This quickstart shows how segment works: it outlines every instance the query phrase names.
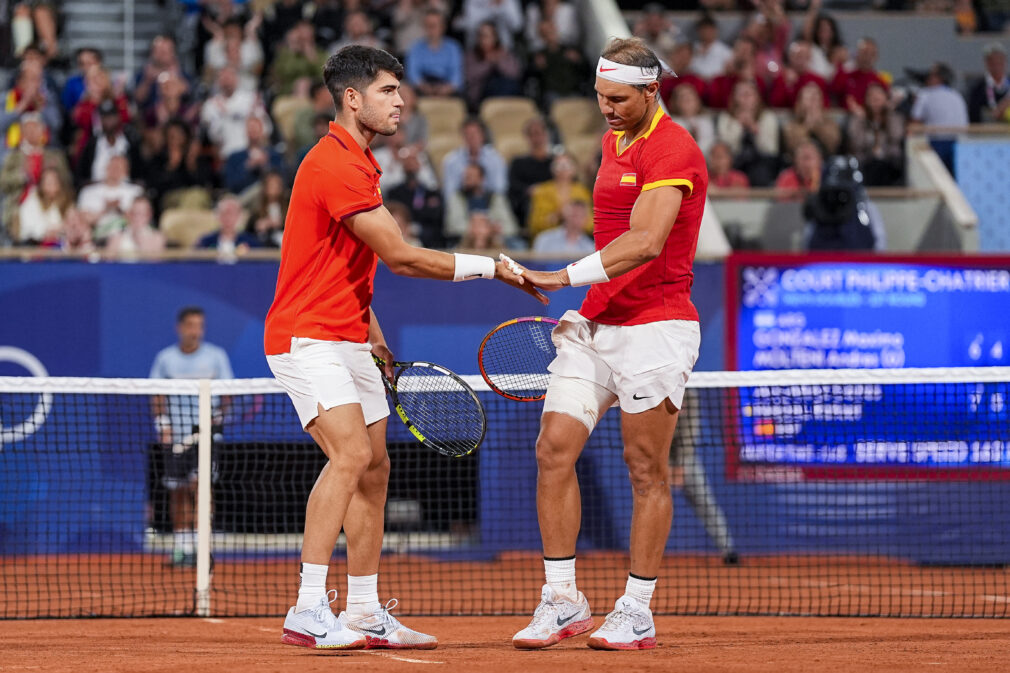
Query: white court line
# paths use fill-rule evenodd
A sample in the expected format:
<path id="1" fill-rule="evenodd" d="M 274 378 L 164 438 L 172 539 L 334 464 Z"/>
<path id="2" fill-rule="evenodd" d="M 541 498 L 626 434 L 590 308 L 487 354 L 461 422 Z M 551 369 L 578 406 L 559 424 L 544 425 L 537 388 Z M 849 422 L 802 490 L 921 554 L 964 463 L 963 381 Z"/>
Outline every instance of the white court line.
<path id="1" fill-rule="evenodd" d="M 408 663 L 429 664 L 444 664 L 445 662 L 441 661 L 423 660 L 399 656 L 387 652 L 369 651 L 365 651 L 365 654 L 368 654 L 392 659 Z"/>
<path id="2" fill-rule="evenodd" d="M 225 619 L 215 618 L 204 618 L 202 621 L 215 624 L 225 623 Z"/>
<path id="3" fill-rule="evenodd" d="M 258 630 L 262 632 L 275 633 L 277 632 L 277 630 L 273 628 L 262 627 L 258 627 Z"/>
<path id="4" fill-rule="evenodd" d="M 1010 602 L 1010 597 L 1006 596 L 998 595 L 983 595 L 982 598 L 987 601 L 991 602 L 1002 603 L 1006 603 Z"/>

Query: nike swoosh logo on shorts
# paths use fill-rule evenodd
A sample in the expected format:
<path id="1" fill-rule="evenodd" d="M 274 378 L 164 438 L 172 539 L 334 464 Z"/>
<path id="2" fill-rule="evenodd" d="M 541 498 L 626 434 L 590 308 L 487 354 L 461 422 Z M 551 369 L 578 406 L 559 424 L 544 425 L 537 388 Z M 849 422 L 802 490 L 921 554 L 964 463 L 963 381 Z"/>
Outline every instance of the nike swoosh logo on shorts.
<path id="1" fill-rule="evenodd" d="M 618 69 L 616 68 L 606 68 L 600 67 L 599 71 L 601 72 L 605 72 L 614 71 Z"/>
<path id="2" fill-rule="evenodd" d="M 317 634 L 312 632 L 307 629 L 306 630 L 307 634 L 316 638 L 325 638 L 327 634 L 327 631 L 322 634 Z"/>
<path id="3" fill-rule="evenodd" d="M 632 629 L 634 634 L 637 635 L 642 635 L 646 633 L 650 630 L 651 627 L 647 627 L 643 630 L 637 630 L 639 629 L 633 627 Z"/>
<path id="4" fill-rule="evenodd" d="M 574 613 L 563 619 L 559 615 L 556 620 L 558 626 L 563 626 L 570 621 L 576 617 L 580 613 Z"/>
<path id="5" fill-rule="evenodd" d="M 385 635 L 386 631 L 384 627 L 380 627 L 376 629 L 367 629 L 363 628 L 360 630 L 379 636 Z"/>
<path id="6" fill-rule="evenodd" d="M 651 398 L 653 396 L 638 396 L 637 393 L 633 395 L 633 399 L 636 400 Z"/>

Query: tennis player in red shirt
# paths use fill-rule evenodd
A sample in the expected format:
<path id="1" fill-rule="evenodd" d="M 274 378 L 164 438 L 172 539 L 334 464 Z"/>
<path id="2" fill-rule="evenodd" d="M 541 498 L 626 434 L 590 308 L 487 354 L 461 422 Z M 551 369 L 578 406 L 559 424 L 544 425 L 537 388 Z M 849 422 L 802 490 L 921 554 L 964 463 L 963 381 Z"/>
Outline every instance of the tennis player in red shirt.
<path id="1" fill-rule="evenodd" d="M 612 40 L 597 63 L 595 85 L 600 109 L 611 129 L 603 136 L 603 156 L 593 195 L 596 252 L 554 273 L 520 269 L 528 282 L 542 289 L 591 285 L 579 311 L 567 311 L 553 333 L 558 355 L 553 362 L 536 450 L 538 464 L 537 507 L 544 550 L 546 583 L 531 624 L 514 636 L 513 644 L 520 649 L 542 648 L 593 628 L 588 601 L 575 587 L 575 551 L 581 519 L 581 497 L 574 465 L 599 417 L 616 402 L 620 406 L 625 458 L 633 491 L 629 576 L 625 591 L 601 627 L 591 635 L 588 645 L 598 649 L 643 649 L 656 647 L 656 635 L 650 605 L 672 519 L 669 453 L 688 378 L 697 358 L 700 336 L 697 311 L 690 300 L 692 268 L 708 183 L 704 157 L 687 131 L 672 121 L 657 104 L 661 63 L 640 38 Z"/>
<path id="2" fill-rule="evenodd" d="M 534 288 L 490 257 L 447 253 L 409 246 L 382 201 L 379 185 L 381 170 L 368 146 L 377 134 L 389 136 L 396 132 L 403 103 L 398 91 L 404 68 L 396 58 L 378 49 L 350 45 L 328 58 L 322 75 L 336 105 L 336 117 L 327 134 L 311 149 L 297 170 L 286 219 L 275 298 L 265 321 L 265 351 L 271 371 L 292 399 L 302 425 L 329 458 L 308 498 L 298 598 L 284 622 L 283 643 L 322 649 L 385 648 L 434 649 L 437 639 L 404 626 L 389 612 L 395 601 L 383 608 L 378 601 L 377 582 L 389 468 L 385 439 L 388 408 L 379 370 L 373 363 L 372 353 L 390 364 L 393 360 L 371 306 L 376 259 L 381 259 L 395 274 L 458 281 L 480 277 L 500 279 L 546 301 Z M 341 528 L 347 537 L 347 608 L 336 617 L 329 607 L 336 594 L 325 589 L 328 565 Z"/>

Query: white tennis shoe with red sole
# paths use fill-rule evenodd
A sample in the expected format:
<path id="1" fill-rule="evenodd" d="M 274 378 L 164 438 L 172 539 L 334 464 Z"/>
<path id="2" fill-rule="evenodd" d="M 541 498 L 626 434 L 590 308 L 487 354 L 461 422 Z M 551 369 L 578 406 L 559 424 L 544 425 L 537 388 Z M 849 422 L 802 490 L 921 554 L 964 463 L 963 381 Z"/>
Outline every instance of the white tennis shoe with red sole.
<path id="1" fill-rule="evenodd" d="M 514 636 L 512 642 L 517 649 L 539 649 L 549 647 L 563 640 L 583 633 L 591 629 L 593 625 L 589 603 L 580 591 L 575 602 L 566 597 L 558 595 L 548 584 L 542 586 L 541 601 L 534 613 L 533 618 L 529 625 Z"/>
<path id="2" fill-rule="evenodd" d="M 590 648 L 602 650 L 631 650 L 652 649 L 656 647 L 656 632 L 651 611 L 629 596 L 622 596 L 616 601 L 614 610 L 607 617 L 603 625 L 592 634 L 588 642 Z"/>

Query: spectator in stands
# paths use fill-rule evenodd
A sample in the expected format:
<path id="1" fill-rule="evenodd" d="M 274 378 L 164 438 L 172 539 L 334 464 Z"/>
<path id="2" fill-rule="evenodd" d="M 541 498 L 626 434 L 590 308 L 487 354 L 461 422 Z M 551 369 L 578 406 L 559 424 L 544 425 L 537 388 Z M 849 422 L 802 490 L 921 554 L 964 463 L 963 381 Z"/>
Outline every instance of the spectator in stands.
<path id="1" fill-rule="evenodd" d="M 101 243 L 113 233 L 122 229 L 125 224 L 125 214 L 134 200 L 143 194 L 143 189 L 138 185 L 128 181 L 130 167 L 128 159 L 121 155 L 114 155 L 108 158 L 106 171 L 102 181 L 93 183 L 82 188 L 78 195 L 78 207 L 84 220 L 94 228 L 94 239 Z"/>
<path id="2" fill-rule="evenodd" d="M 103 55 L 101 51 L 93 47 L 83 47 L 78 49 L 75 55 L 76 72 L 67 78 L 61 93 L 61 103 L 64 110 L 68 113 L 73 110 L 85 92 L 85 75 L 92 66 L 103 66 Z"/>
<path id="3" fill-rule="evenodd" d="M 707 82 L 691 71 L 691 63 L 693 51 L 693 46 L 691 42 L 681 42 L 676 45 L 667 56 L 667 62 L 672 72 L 668 71 L 664 74 L 661 81 L 660 96 L 669 108 L 672 104 L 674 91 L 682 85 L 691 85 L 702 99 L 706 96 Z"/>
<path id="4" fill-rule="evenodd" d="M 828 107 L 830 103 L 828 85 L 825 79 L 810 69 L 811 51 L 811 44 L 802 40 L 796 40 L 789 46 L 787 64 L 773 80 L 768 96 L 768 104 L 772 107 L 787 108 L 791 109 L 795 107 L 799 91 L 810 84 L 814 84 L 820 89 L 822 96 L 822 107 Z"/>
<path id="5" fill-rule="evenodd" d="M 334 114 L 317 114 L 311 123 L 312 135 L 311 140 L 297 150 L 294 159 L 289 166 L 289 182 L 293 182 L 294 177 L 301 162 L 310 150 L 314 147 L 318 140 L 326 136 L 329 132 L 329 122 L 334 119 Z"/>
<path id="6" fill-rule="evenodd" d="M 75 164 L 79 163 L 85 148 L 96 134 L 102 134 L 102 114 L 98 109 L 107 101 L 113 105 L 122 123 L 127 125 L 131 119 L 129 100 L 124 91 L 114 89 L 108 72 L 99 65 L 94 65 L 85 74 L 85 91 L 70 115 L 74 135 L 72 143 L 72 160 Z M 107 104 L 105 109 L 110 109 Z"/>
<path id="7" fill-rule="evenodd" d="M 139 136 L 132 126 L 123 125 L 122 111 L 114 101 L 106 99 L 97 108 L 101 134 L 92 137 L 84 147 L 77 164 L 75 173 L 79 184 L 102 181 L 105 177 L 110 158 L 116 156 L 126 157 L 130 165 L 135 165 L 139 168 L 141 164 L 141 142 Z"/>
<path id="8" fill-rule="evenodd" d="M 848 107 L 850 98 L 862 106 L 864 102 L 866 89 L 870 83 L 876 83 L 888 88 L 888 84 L 877 70 L 878 48 L 876 43 L 872 38 L 864 37 L 858 41 L 853 67 L 850 71 L 840 67 L 830 85 L 830 89 L 835 99 L 840 105 Z"/>
<path id="9" fill-rule="evenodd" d="M 658 2 L 651 2 L 643 6 L 640 16 L 633 27 L 633 34 L 643 39 L 652 51 L 656 54 L 667 54 L 676 46 L 677 29 L 674 23 L 666 14 L 666 8 Z"/>
<path id="10" fill-rule="evenodd" d="M 243 211 L 241 203 L 235 196 L 227 195 L 220 200 L 215 209 L 219 225 L 219 230 L 206 235 L 199 240 L 196 247 L 200 249 L 213 249 L 218 251 L 219 260 L 227 262 L 232 261 L 252 248 L 260 246 L 257 239 L 241 230 Z"/>
<path id="11" fill-rule="evenodd" d="M 41 245 L 49 247 L 58 244 L 61 234 L 66 213 L 73 205 L 73 198 L 68 173 L 51 166 L 43 169 L 37 184 L 29 188 L 26 196 L 17 207 L 17 212 L 11 222 L 10 234 L 12 239 L 22 245 Z"/>
<path id="12" fill-rule="evenodd" d="M 481 25 L 487 22 L 492 23 L 498 33 L 499 41 L 506 49 L 511 50 L 515 43 L 515 38 L 523 28 L 523 17 L 521 5 L 519 0 L 463 0 L 462 7 L 462 13 L 456 28 L 464 31 L 466 35 L 466 42 L 468 47 L 475 45 L 478 39 L 478 32 Z"/>
<path id="13" fill-rule="evenodd" d="M 398 126 L 399 131 L 403 133 L 406 143 L 422 149 L 427 144 L 428 134 L 428 123 L 426 118 L 417 112 L 417 95 L 408 82 L 401 82 L 399 92 L 403 103 L 400 109 L 400 122 Z"/>
<path id="14" fill-rule="evenodd" d="M 425 12 L 424 21 L 425 38 L 414 43 L 405 56 L 406 79 L 421 95 L 450 96 L 460 93 L 463 83 L 463 53 L 459 43 L 445 35 L 445 20 L 443 15 L 438 9 L 430 9 Z"/>
<path id="15" fill-rule="evenodd" d="M 41 72 L 43 86 L 49 99 L 53 101 L 55 105 L 59 106 L 60 100 L 59 94 L 61 89 L 54 75 L 50 70 L 47 57 L 42 53 L 36 45 L 32 44 L 27 47 L 22 54 L 15 73 L 15 77 L 9 78 L 9 86 L 15 82 L 17 72 L 26 65 L 30 67 L 38 68 Z"/>
<path id="16" fill-rule="evenodd" d="M 846 128 L 847 152 L 858 160 L 864 176 L 864 183 L 868 186 L 885 186 L 900 183 L 903 173 L 903 149 L 906 132 L 904 120 L 901 114 L 893 109 L 889 102 L 887 90 L 877 84 L 871 84 L 866 91 L 865 106 L 854 105 L 850 108 Z"/>
<path id="17" fill-rule="evenodd" d="M 165 242 L 163 235 L 154 227 L 152 203 L 145 197 L 141 196 L 133 201 L 126 214 L 126 224 L 124 229 L 110 235 L 105 246 L 105 252 L 109 257 L 122 259 L 133 259 L 139 257 L 158 255 L 164 250 Z"/>
<path id="18" fill-rule="evenodd" d="M 485 22 L 478 27 L 476 40 L 473 46 L 467 50 L 464 62 L 464 86 L 465 96 L 472 111 L 477 111 L 481 102 L 486 98 L 501 96 L 518 96 L 521 92 L 521 81 L 522 67 L 518 59 L 501 44 L 493 23 Z"/>
<path id="19" fill-rule="evenodd" d="M 196 563 L 196 506 L 195 499 L 198 470 L 198 452 L 193 429 L 199 427 L 199 406 L 191 398 L 184 396 L 152 396 L 151 403 L 157 437 L 157 448 L 165 454 L 163 483 L 170 493 L 170 509 L 173 531 L 173 546 L 170 563 L 178 567 L 194 567 Z M 176 325 L 178 342 L 161 350 L 155 357 L 149 376 L 153 379 L 232 379 L 233 373 L 227 353 L 219 347 L 204 341 L 205 327 L 205 315 L 202 308 L 190 306 L 182 309 L 178 314 Z M 210 416 L 217 416 L 217 425 L 221 424 L 221 402 L 216 401 Z"/>
<path id="20" fill-rule="evenodd" d="M 55 9 L 50 3 L 24 1 L 15 3 L 11 9 L 10 28 L 12 52 L 15 57 L 20 57 L 29 46 L 34 45 L 49 61 L 59 56 L 59 47 L 57 34 L 58 23 Z M 4 12 L 6 20 L 7 7 L 5 5 Z"/>
<path id="21" fill-rule="evenodd" d="M 413 152 L 406 155 L 402 161 L 404 179 L 398 186 L 384 193 L 384 200 L 401 203 L 410 209 L 410 221 L 419 225 L 418 235 L 425 247 L 440 248 L 445 246 L 443 232 L 444 210 L 442 194 L 435 188 L 427 186 L 420 178 L 421 168 L 419 153 Z"/>
<path id="22" fill-rule="evenodd" d="M 430 189 L 437 189 L 438 183 L 437 177 L 426 155 L 418 143 L 412 144 L 407 143 L 404 132 L 400 129 L 392 136 L 385 138 L 382 144 L 373 143 L 373 154 L 382 169 L 382 174 L 380 178 L 380 188 L 385 194 L 400 185 L 406 178 L 405 162 L 410 158 L 416 161 L 419 167 L 416 173 L 417 179 Z"/>
<path id="23" fill-rule="evenodd" d="M 158 80 L 164 73 L 174 75 L 187 83 L 187 89 L 192 86 L 193 78 L 184 71 L 178 57 L 175 40 L 171 35 L 163 34 L 153 38 L 150 48 L 148 59 L 135 75 L 134 82 L 133 101 L 140 109 L 145 110 L 154 104 L 158 99 Z"/>
<path id="24" fill-rule="evenodd" d="M 475 211 L 469 217 L 464 234 L 456 247 L 465 250 L 490 250 L 499 251 L 506 247 L 500 225 L 491 215 L 483 211 Z"/>
<path id="25" fill-rule="evenodd" d="M 446 203 L 444 231 L 447 237 L 459 238 L 465 235 L 472 214 L 476 212 L 486 213 L 497 225 L 499 233 L 507 237 L 516 237 L 519 232 L 519 227 L 503 194 L 487 190 L 483 168 L 479 163 L 473 162 L 466 166 L 460 188 L 448 196 Z"/>
<path id="26" fill-rule="evenodd" d="M 71 206 L 65 213 L 62 232 L 58 246 L 62 251 L 72 254 L 89 254 L 95 252 L 95 245 L 93 239 L 92 227 L 87 222 L 78 209 Z"/>
<path id="27" fill-rule="evenodd" d="M 946 64 L 938 62 L 931 67 L 926 77 L 925 87 L 917 92 L 910 114 L 912 120 L 927 126 L 960 127 L 968 125 L 968 110 L 964 97 L 952 87 L 954 76 L 952 69 Z"/>
<path id="28" fill-rule="evenodd" d="M 869 198 L 861 181 L 862 176 L 858 163 L 854 158 L 839 156 L 831 159 L 824 170 L 820 186 L 816 193 L 808 195 L 804 204 L 803 214 L 807 222 L 806 247 L 810 250 L 883 250 L 887 247 L 881 212 Z"/>
<path id="29" fill-rule="evenodd" d="M 305 19 L 305 0 L 276 0 L 276 2 L 264 3 L 263 40 L 268 49 L 282 41 L 286 41 L 292 28 L 301 23 L 306 23 L 312 29 L 312 22 Z M 313 45 L 315 42 L 315 36 L 313 31 Z M 333 27 L 335 28 L 341 24 L 337 23 Z M 271 60 L 268 53 L 268 61 Z"/>
<path id="30" fill-rule="evenodd" d="M 12 88 L 3 94 L 3 108 L 0 114 L 0 134 L 3 134 L 3 140 L 0 144 L 0 161 L 6 156 L 7 152 L 19 145 L 21 137 L 20 117 L 27 112 L 35 112 L 41 115 L 43 121 L 52 136 L 57 136 L 62 124 L 62 118 L 57 98 L 45 84 L 42 66 L 37 61 L 31 60 L 22 62 Z M 51 142 L 55 139 L 51 136 L 47 142 Z"/>
<path id="31" fill-rule="evenodd" d="M 756 86 L 760 99 L 764 97 L 764 82 L 755 75 L 755 53 L 756 46 L 753 39 L 746 35 L 741 35 L 734 41 L 733 50 L 733 56 L 724 73 L 712 79 L 707 90 L 707 105 L 713 109 L 724 109 L 728 107 L 735 86 L 739 81 L 752 82 Z"/>
<path id="32" fill-rule="evenodd" d="M 795 151 L 802 142 L 811 141 L 816 142 L 824 154 L 829 156 L 837 153 L 841 142 L 841 128 L 837 121 L 825 112 L 823 100 L 823 93 L 815 82 L 810 82 L 800 91 L 795 104 L 792 118 L 786 122 L 783 135 L 786 155 L 795 156 Z"/>
<path id="33" fill-rule="evenodd" d="M 528 69 L 527 76 L 536 86 L 538 102 L 542 109 L 547 110 L 558 98 L 585 95 L 590 67 L 579 49 L 562 45 L 559 39 L 557 29 L 553 23 L 545 20 L 539 24 L 539 33 L 545 46 L 543 49 L 533 54 Z"/>
<path id="34" fill-rule="evenodd" d="M 403 239 L 410 245 L 420 248 L 423 244 L 417 235 L 419 229 L 419 225 L 411 220 L 411 210 L 403 203 L 396 201 L 392 201 L 385 204 L 390 213 L 396 221 Z"/>
<path id="35" fill-rule="evenodd" d="M 694 86 L 683 86 L 674 89 L 673 96 L 668 105 L 673 120 L 688 130 L 703 153 L 707 155 L 712 145 L 715 141 L 715 128 L 711 116 L 703 109 L 702 100 Z"/>
<path id="36" fill-rule="evenodd" d="M 165 197 L 179 190 L 211 185 L 212 177 L 212 169 L 207 158 L 200 153 L 200 144 L 193 136 L 190 126 L 181 120 L 173 119 L 158 131 L 162 136 L 161 150 L 147 160 L 139 175 L 147 187 L 154 204 L 160 209 L 166 208 Z"/>
<path id="37" fill-rule="evenodd" d="M 716 123 L 717 138 L 727 143 L 732 150 L 735 167 L 747 174 L 750 184 L 754 186 L 769 186 L 778 172 L 779 138 L 779 127 L 776 115 L 762 105 L 756 84 L 751 81 L 739 81 L 734 87 L 728 110 L 719 113 Z"/>
<path id="38" fill-rule="evenodd" d="M 238 75 L 232 67 L 223 67 L 219 73 L 217 83 L 217 92 L 203 104 L 201 112 L 201 122 L 210 140 L 217 145 L 222 157 L 227 157 L 233 153 L 245 149 L 248 143 L 247 127 L 246 123 L 249 117 L 257 117 L 263 123 L 264 133 L 268 136 L 272 129 L 259 92 L 238 91 Z"/>
<path id="39" fill-rule="evenodd" d="M 249 116 L 246 120 L 246 139 L 245 147 L 228 155 L 225 163 L 223 179 L 225 188 L 232 194 L 241 194 L 258 183 L 270 171 L 282 171 L 284 167 L 283 156 L 272 145 L 266 134 L 263 120 L 256 116 Z"/>
<path id="40" fill-rule="evenodd" d="M 572 3 L 565 0 L 539 0 L 539 2 L 531 2 L 526 7 L 525 34 L 527 50 L 532 53 L 543 49 L 547 46 L 540 35 L 539 26 L 542 21 L 549 21 L 554 27 L 560 44 L 566 47 L 578 47 L 580 43 L 581 29 L 576 9 Z"/>
<path id="41" fill-rule="evenodd" d="M 262 181 L 262 187 L 254 203 L 246 229 L 246 233 L 256 237 L 259 247 L 279 248 L 281 244 L 290 194 L 287 188 L 282 174 L 276 171 L 266 173 Z"/>
<path id="42" fill-rule="evenodd" d="M 376 36 L 372 22 L 368 15 L 364 11 L 357 10 L 346 13 L 343 23 L 343 32 L 340 39 L 328 48 L 329 53 L 334 53 L 347 46 L 355 45 L 383 49 L 387 48 L 384 42 Z"/>
<path id="43" fill-rule="evenodd" d="M 293 126 L 292 149 L 297 151 L 304 147 L 314 145 L 319 137 L 316 133 L 314 126 L 317 117 L 323 115 L 332 120 L 335 115 L 335 110 L 333 100 L 321 77 L 311 85 L 310 92 L 311 105 L 299 109 L 295 114 Z M 404 86 L 401 82 L 401 91 Z"/>
<path id="44" fill-rule="evenodd" d="M 747 23 L 744 32 L 754 40 L 755 48 L 755 74 L 762 81 L 766 83 L 780 71 L 785 61 L 785 51 L 791 32 L 791 24 L 783 11 L 782 0 L 757 0 L 756 5 L 758 10 Z"/>
<path id="45" fill-rule="evenodd" d="M 588 254 L 592 254 L 595 249 L 594 240 L 586 234 L 587 228 L 592 229 L 589 205 L 582 201 L 575 200 L 568 203 L 562 208 L 560 224 L 554 228 L 548 229 L 538 234 L 534 240 L 533 251 L 540 253 L 555 253 L 578 258 Z"/>
<path id="46" fill-rule="evenodd" d="M 44 172 L 48 169 L 56 171 L 62 181 L 69 182 L 70 178 L 69 168 L 65 156 L 61 150 L 46 147 L 47 130 L 40 114 L 35 111 L 23 114 L 20 121 L 21 137 L 18 147 L 9 152 L 3 161 L 0 171 L 0 189 L 3 195 L 3 210 L 0 230 L 11 232 L 20 207 L 35 187 L 40 184 Z"/>
<path id="47" fill-rule="evenodd" d="M 464 145 L 446 155 L 442 163 L 442 183 L 444 199 L 447 203 L 451 196 L 462 189 L 464 172 L 469 164 L 476 163 L 480 165 L 484 175 L 484 186 L 486 191 L 504 195 L 507 191 L 507 174 L 505 162 L 501 155 L 490 143 L 483 123 L 478 118 L 472 117 L 464 121 L 461 129 Z"/>
<path id="48" fill-rule="evenodd" d="M 810 69 L 826 80 L 833 78 L 848 56 L 836 22 L 831 16 L 820 12 L 821 0 L 811 0 L 807 12 L 802 31 L 802 39 L 812 45 Z"/>
<path id="49" fill-rule="evenodd" d="M 567 154 L 560 154 L 555 156 L 551 166 L 552 180 L 534 186 L 531 191 L 529 214 L 527 220 L 527 228 L 529 235 L 533 237 L 546 230 L 559 225 L 561 221 L 561 212 L 565 205 L 573 201 L 581 201 L 592 207 L 592 194 L 586 187 L 577 181 L 578 167 L 573 158 Z M 592 221 L 589 220 L 587 233 L 592 233 Z"/>
<path id="50" fill-rule="evenodd" d="M 207 42 L 204 49 L 204 79 L 208 82 L 215 81 L 221 68 L 229 66 L 235 69 L 239 77 L 239 89 L 250 91 L 257 91 L 264 64 L 264 54 L 257 35 L 262 15 L 257 12 L 252 20 L 246 22 L 238 16 L 230 18 L 221 25 L 210 21 L 204 22 L 212 34 L 212 39 Z"/>
<path id="51" fill-rule="evenodd" d="M 406 54 L 415 43 L 425 38 L 425 13 L 431 9 L 438 11 L 443 16 L 448 13 L 448 9 L 442 0 L 398 0 L 392 14 L 393 39 L 396 52 L 400 55 Z"/>
<path id="52" fill-rule="evenodd" d="M 779 175 L 775 183 L 775 187 L 780 193 L 779 198 L 788 200 L 804 198 L 807 194 L 816 192 L 820 185 L 821 175 L 823 164 L 823 156 L 819 147 L 815 142 L 807 140 L 800 143 L 795 149 L 793 166 L 784 169 Z"/>
<path id="53" fill-rule="evenodd" d="M 985 69 L 984 77 L 969 90 L 968 99 L 969 118 L 972 123 L 993 122 L 1010 122 L 1010 80 L 1007 69 L 1007 53 L 1002 44 L 995 42 L 985 46 L 983 50 Z"/>
<path id="54" fill-rule="evenodd" d="M 182 120 L 195 130 L 199 124 L 201 108 L 199 101 L 192 100 L 189 94 L 188 86 L 183 79 L 173 74 L 167 73 L 159 78 L 158 85 L 158 101 L 143 114 L 143 124 L 145 129 L 159 129 L 173 119 Z"/>
<path id="55" fill-rule="evenodd" d="M 693 25 L 696 38 L 691 63 L 691 67 L 694 73 L 706 80 L 710 80 L 724 73 L 733 56 L 733 50 L 725 43 L 719 40 L 718 29 L 718 24 L 710 14 L 706 13 Z"/>
<path id="56" fill-rule="evenodd" d="M 284 44 L 277 52 L 271 64 L 269 80 L 271 89 L 276 95 L 281 96 L 290 94 L 295 81 L 301 77 L 307 77 L 314 81 L 318 81 L 327 57 L 326 52 L 317 48 L 312 23 L 301 19 L 284 33 Z"/>
<path id="57" fill-rule="evenodd" d="M 513 211 L 521 222 L 526 222 L 532 186 L 550 180 L 552 176 L 551 165 L 553 161 L 548 130 L 545 120 L 541 117 L 536 117 L 527 121 L 522 130 L 528 144 L 528 152 L 513 159 L 509 167 L 508 178 L 508 198 Z"/>
<path id="58" fill-rule="evenodd" d="M 709 182 L 710 186 L 722 188 L 746 188 L 751 186 L 747 174 L 733 168 L 733 159 L 732 150 L 725 142 L 717 141 L 710 148 L 708 156 Z"/>

